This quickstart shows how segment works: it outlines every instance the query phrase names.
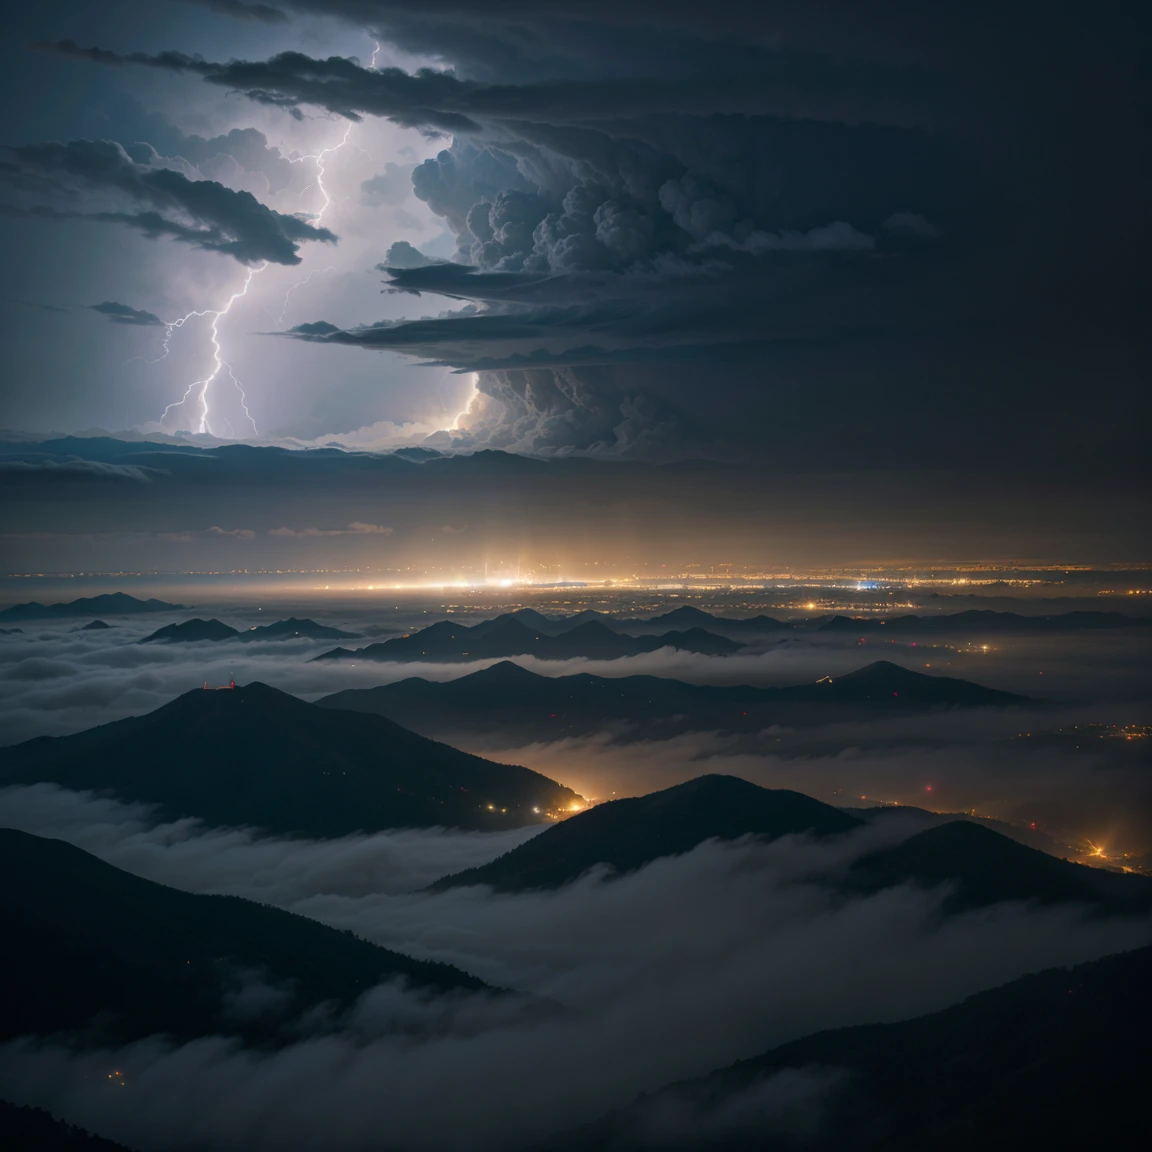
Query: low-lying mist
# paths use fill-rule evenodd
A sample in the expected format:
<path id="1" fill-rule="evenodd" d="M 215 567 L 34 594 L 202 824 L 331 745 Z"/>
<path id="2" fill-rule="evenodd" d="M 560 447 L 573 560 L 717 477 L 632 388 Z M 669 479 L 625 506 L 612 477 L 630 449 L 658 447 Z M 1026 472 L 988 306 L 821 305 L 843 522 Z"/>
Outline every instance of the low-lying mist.
<path id="1" fill-rule="evenodd" d="M 495 662 L 467 664 L 375 663 L 354 660 L 311 663 L 311 659 L 334 646 L 328 641 L 235 642 L 139 645 L 137 641 L 171 619 L 167 614 L 116 621 L 116 627 L 100 632 L 78 632 L 74 621 L 51 626 L 24 625 L 21 634 L 0 637 L 0 729 L 7 744 L 35 736 L 63 734 L 154 709 L 180 693 L 201 685 L 260 680 L 309 700 L 347 688 L 363 688 L 415 676 L 436 680 L 455 679 Z M 606 676 L 655 675 L 699 683 L 774 686 L 810 682 L 826 675 L 840 675 L 882 658 L 920 672 L 967 678 L 991 687 L 1070 706 L 1091 705 L 1098 719 L 1115 714 L 1127 723 L 1151 712 L 1152 679 L 1141 634 L 1095 634 L 1005 640 L 988 652 L 938 649 L 800 636 L 729 657 L 710 657 L 668 649 L 613 661 L 516 659 L 524 667 L 551 677 L 583 672 Z M 197 614 L 236 619 L 223 609 L 203 608 Z"/>
<path id="2" fill-rule="evenodd" d="M 139 1147 L 188 1150 L 205 1145 L 229 1149 L 516 1148 L 560 1132 L 671 1081 L 698 1074 L 819 1028 L 914 1016 L 1042 967 L 1074 963 L 1143 944 L 1152 937 L 1152 922 L 1090 918 L 1078 907 L 1005 904 L 950 917 L 941 914 L 943 892 L 900 887 L 848 900 L 822 881 L 865 852 L 908 833 L 886 822 L 829 840 L 710 842 L 607 883 L 595 873 L 554 892 L 496 896 L 482 886 L 433 894 L 398 890 L 434 870 L 497 854 L 528 833 L 492 837 L 407 832 L 320 845 L 177 827 L 149 828 L 143 812 L 97 799 L 41 789 L 4 797 L 26 826 L 88 841 L 104 858 L 193 890 L 227 891 L 278 904 L 411 955 L 453 962 L 493 983 L 553 1002 L 560 1009 L 536 1014 L 500 1010 L 489 997 L 437 1005 L 394 985 L 367 992 L 350 1018 L 315 1035 L 300 1021 L 301 1040 L 278 1052 L 245 1051 L 220 1038 L 174 1047 L 158 1038 L 117 1051 L 79 1052 L 49 1040 L 16 1042 L 0 1048 L 0 1092 Z M 126 1089 L 109 1087 L 110 1070 L 122 1071 Z"/>

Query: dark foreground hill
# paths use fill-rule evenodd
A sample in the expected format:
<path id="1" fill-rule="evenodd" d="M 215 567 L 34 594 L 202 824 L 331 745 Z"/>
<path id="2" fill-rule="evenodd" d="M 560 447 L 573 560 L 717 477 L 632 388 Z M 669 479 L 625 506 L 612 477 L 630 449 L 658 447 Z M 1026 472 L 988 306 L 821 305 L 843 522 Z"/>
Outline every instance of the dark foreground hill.
<path id="1" fill-rule="evenodd" d="M 941 707 L 1004 706 L 1026 702 L 1024 698 L 953 678 L 924 675 L 883 661 L 842 677 L 788 688 L 698 685 L 653 676 L 605 677 L 583 674 L 560 677 L 545 677 L 507 661 L 451 681 L 435 682 L 416 677 L 374 688 L 345 690 L 319 700 L 319 705 L 389 716 L 427 734 L 496 733 L 549 738 L 582 734 L 615 722 L 661 726 L 671 731 L 700 730 L 756 731 L 775 723 L 826 723 L 834 719 L 885 711 Z"/>
<path id="2" fill-rule="evenodd" d="M 726 655 L 739 651 L 741 646 L 734 641 L 696 629 L 682 632 L 669 632 L 660 636 L 629 636 L 618 633 L 601 622 L 589 621 L 557 634 L 534 629 L 515 616 L 509 615 L 470 628 L 454 621 L 442 621 L 414 633 L 353 650 L 338 648 L 318 656 L 317 660 L 353 659 L 377 661 L 396 661 L 461 662 L 529 655 L 545 660 L 564 660 L 576 658 L 611 660 L 655 651 L 667 647 L 709 655 Z"/>
<path id="3" fill-rule="evenodd" d="M 54 1118 L 50 1113 L 38 1108 L 24 1107 L 5 1101 L 0 1101 L 0 1146 L 19 1152 L 130 1152 L 124 1146 L 98 1136 Z"/>
<path id="4" fill-rule="evenodd" d="M 211 1034 L 234 1034 L 251 1041 L 273 1041 L 308 1009 L 330 1001 L 337 1015 L 372 986 L 397 977 L 430 992 L 483 990 L 483 982 L 451 966 L 413 960 L 307 918 L 236 897 L 190 894 L 133 876 L 69 844 L 13 830 L 0 830 L 0 872 L 10 879 L 0 889 L 6 940 L 0 952 L 0 1038 L 61 1033 L 80 1035 L 89 1043 L 120 1043 L 159 1033 L 183 1040 Z"/>
<path id="5" fill-rule="evenodd" d="M 789 834 L 836 835 L 862 826 L 863 820 L 797 792 L 765 789 L 737 777 L 709 775 L 645 796 L 608 802 L 571 817 L 493 861 L 437 881 L 432 889 L 484 884 L 501 891 L 559 887 L 601 864 L 620 874 L 634 870 L 658 858 L 686 853 L 707 839 L 733 840 L 748 834 L 770 839 Z M 1008 901 L 1082 904 L 1097 914 L 1142 914 L 1152 911 L 1152 878 L 1092 868 L 1046 854 L 979 824 L 957 819 L 909 836 L 894 846 L 874 851 L 826 876 L 826 882 L 846 898 L 907 884 L 946 889 L 943 907 L 946 914 Z"/>
<path id="6" fill-rule="evenodd" d="M 1100 912 L 1137 914 L 1152 910 L 1152 879 L 1141 875 L 1117 873 L 1057 858 L 975 823 L 959 819 L 915 834 L 897 845 L 862 858 L 850 870 L 845 886 L 851 891 L 874 892 L 910 881 L 929 888 L 947 884 L 953 889 L 943 905 L 949 913 L 1006 901 L 1033 901 L 1039 903 L 1083 903 Z"/>
<path id="7" fill-rule="evenodd" d="M 526 768 L 494 763 L 419 736 L 382 717 L 320 708 L 263 684 L 255 683 L 232 690 L 190 691 L 153 712 L 64 737 L 42 737 L 0 750 L 0 784 L 54 782 L 70 789 L 108 791 L 126 800 L 154 802 L 165 817 L 195 816 L 215 825 L 253 825 L 275 833 L 327 837 L 388 828 L 446 826 L 483 830 L 511 828 L 540 821 L 548 810 L 567 809 L 580 798 L 574 792 Z"/>
<path id="8" fill-rule="evenodd" d="M 553 1146 L 556 1152 L 684 1149 L 750 1152 L 767 1148 L 816 1152 L 966 1152 L 973 1148 L 1070 1150 L 1137 1147 L 1146 1132 L 1148 1023 L 1152 1018 L 1152 947 L 1073 967 L 1048 970 L 974 996 L 951 1008 L 905 1022 L 860 1026 L 818 1033 L 693 1081 L 682 1083 L 645 1097 Z"/>
<path id="9" fill-rule="evenodd" d="M 811 833 L 821 836 L 846 832 L 861 825 L 858 819 L 795 791 L 764 789 L 739 778 L 721 775 L 707 775 L 656 793 L 604 803 L 559 823 L 490 863 L 439 880 L 432 886 L 436 891 L 459 886 L 486 884 L 501 892 L 558 887 L 575 879 L 600 863 L 620 874 L 630 872 L 660 857 L 684 854 L 709 838 L 732 840 L 750 834 L 772 839 L 788 834 Z"/>

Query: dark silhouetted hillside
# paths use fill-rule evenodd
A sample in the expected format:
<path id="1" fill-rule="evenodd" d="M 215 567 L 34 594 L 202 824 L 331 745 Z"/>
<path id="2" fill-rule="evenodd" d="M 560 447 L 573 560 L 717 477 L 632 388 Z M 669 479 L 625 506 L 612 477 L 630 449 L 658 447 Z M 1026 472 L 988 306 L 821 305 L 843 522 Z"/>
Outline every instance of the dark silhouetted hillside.
<path id="1" fill-rule="evenodd" d="M 786 688 L 698 685 L 652 676 L 604 677 L 587 674 L 545 677 L 506 661 L 451 681 L 435 682 L 416 677 L 369 689 L 347 689 L 318 701 L 320 706 L 370 712 L 400 720 L 420 731 L 433 734 L 505 732 L 535 738 L 581 735 L 615 722 L 650 726 L 662 731 L 711 730 L 755 731 L 776 723 L 810 724 L 890 710 L 910 710 L 939 707 L 1000 706 L 1024 702 L 1023 698 L 957 679 L 924 675 L 884 662 L 837 679 Z"/>
<path id="2" fill-rule="evenodd" d="M 355 638 L 357 634 L 322 625 L 310 619 L 290 618 L 242 631 L 214 619 L 208 620 L 195 619 L 165 626 L 138 642 L 187 642 L 237 640 L 241 642 L 282 641 L 300 638 L 330 640 Z"/>
<path id="3" fill-rule="evenodd" d="M 1011 900 L 1034 901 L 1041 903 L 1083 903 L 1110 913 L 1137 913 L 1152 910 L 1152 878 L 1095 868 L 1054 857 L 976 823 L 957 820 L 916 834 L 899 844 L 864 857 L 853 866 L 846 881 L 852 890 L 871 892 L 909 882 L 932 887 L 950 883 L 955 889 L 944 904 L 949 912 Z"/>
<path id="4" fill-rule="evenodd" d="M 80 616 L 129 615 L 183 609 L 182 605 L 167 603 L 157 599 L 141 600 L 124 593 L 118 592 L 87 598 L 81 598 L 71 602 L 48 605 L 32 602 L 15 605 L 0 611 L 0 621 L 27 621 L 48 620 Z"/>
<path id="5" fill-rule="evenodd" d="M 1027 697 L 984 687 L 958 678 L 928 675 L 910 670 L 889 661 L 877 661 L 863 668 L 839 677 L 828 677 L 814 684 L 779 689 L 780 699 L 803 701 L 827 700 L 839 703 L 901 703 L 905 705 L 988 706 L 1006 706 L 1027 702 Z"/>
<path id="6" fill-rule="evenodd" d="M 483 982 L 451 966 L 414 960 L 301 916 L 236 897 L 189 894 L 124 872 L 69 844 L 13 830 L 0 830 L 0 871 L 11 880 L 0 888 L 6 939 L 0 953 L 0 1038 L 61 1033 L 82 1034 L 89 1043 L 120 1043 L 152 1034 L 169 1034 L 179 1039 L 230 1033 L 251 1040 L 270 1040 L 308 1008 L 330 1001 L 339 1012 L 376 984 L 397 978 L 434 992 L 484 989 Z"/>
<path id="7" fill-rule="evenodd" d="M 80 627 L 78 631 L 99 631 L 108 629 L 112 627 L 104 621 L 99 619 L 95 619 L 87 624 Z"/>
<path id="8" fill-rule="evenodd" d="M 706 654 L 729 654 L 741 648 L 736 642 L 698 630 L 655 636 L 631 636 L 619 633 L 601 622 L 593 620 L 554 634 L 530 627 L 517 615 L 508 614 L 470 627 L 451 621 L 439 622 L 417 632 L 353 650 L 338 648 L 318 656 L 317 660 L 348 659 L 403 662 L 408 661 L 457 662 L 531 655 L 544 660 L 564 660 L 578 658 L 609 660 L 638 655 L 667 647 Z"/>
<path id="9" fill-rule="evenodd" d="M 184 622 L 171 624 L 161 628 L 139 641 L 140 644 L 155 642 L 184 643 L 207 641 L 217 642 L 232 639 L 239 635 L 238 630 L 215 619 L 204 620 L 196 618 Z"/>
<path id="10" fill-rule="evenodd" d="M 238 634 L 238 639 L 243 642 L 298 639 L 296 638 L 332 640 L 355 638 L 358 634 L 319 624 L 311 619 L 288 618 L 271 624 L 252 628 Z"/>
<path id="11" fill-rule="evenodd" d="M 0 1146 L 15 1152 L 130 1152 L 125 1146 L 92 1134 L 55 1118 L 48 1112 L 41 1109 L 20 1106 L 0 1099 Z"/>
<path id="12" fill-rule="evenodd" d="M 1147 1039 L 1152 1010 L 1152 949 L 1145 948 L 1067 969 L 1049 969 L 974 996 L 950 1008 L 904 1022 L 867 1025 L 817 1033 L 698 1079 L 664 1088 L 552 1145 L 555 1152 L 681 1149 L 756 1152 L 766 1148 L 823 1152 L 968 1152 L 971 1148 L 1071 1150 L 1138 1147 L 1146 1135 Z M 781 1074 L 826 1078 L 827 1088 L 789 1105 L 786 1083 L 776 1092 L 771 1080 Z"/>
<path id="13" fill-rule="evenodd" d="M 64 737 L 42 737 L 0 750 L 0 784 L 50 781 L 72 789 L 108 790 L 127 800 L 154 802 L 166 817 L 195 816 L 215 825 L 253 825 L 276 833 L 328 837 L 388 828 L 446 826 L 493 831 L 541 821 L 543 812 L 567 807 L 579 798 L 573 791 L 525 768 L 494 763 L 419 736 L 382 717 L 320 708 L 258 682 L 231 690 L 192 690 L 153 712 Z"/>
<path id="14" fill-rule="evenodd" d="M 708 775 L 656 793 L 604 803 L 560 822 L 491 863 L 440 879 L 432 886 L 436 891 L 459 886 L 486 884 L 501 892 L 558 887 L 575 879 L 600 863 L 619 873 L 630 872 L 660 857 L 684 854 L 709 838 L 732 840 L 750 834 L 772 839 L 788 834 L 809 833 L 824 835 L 843 833 L 861 825 L 859 820 L 800 793 L 784 790 L 769 790 L 732 776 Z"/>
<path id="15" fill-rule="evenodd" d="M 748 618 L 734 618 L 718 616 L 690 605 L 684 605 L 667 613 L 641 621 L 621 621 L 622 625 L 680 629 L 700 628 L 726 635 L 730 633 L 747 634 L 767 634 L 791 630 L 792 625 L 764 615 Z"/>

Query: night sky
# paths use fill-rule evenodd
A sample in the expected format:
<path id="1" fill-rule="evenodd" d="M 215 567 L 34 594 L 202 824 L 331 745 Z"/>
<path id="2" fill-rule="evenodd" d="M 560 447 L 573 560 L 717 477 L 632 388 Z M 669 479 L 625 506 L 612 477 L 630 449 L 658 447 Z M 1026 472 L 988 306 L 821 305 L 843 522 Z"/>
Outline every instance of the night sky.
<path id="1" fill-rule="evenodd" d="M 1046 471 L 1104 487 L 1140 464 L 1149 179 L 1141 127 L 1146 17 L 1132 4 L 1103 15 L 1089 5 L 934 6 L 889 2 L 861 15 L 852 5 L 660 3 L 339 2 L 318 4 L 168 3 L 55 4 L 13 13 L 2 80 L 10 107 L 0 179 L 8 286 L 3 312 L 10 364 L 0 426 L 31 432 L 133 429 L 385 446 L 457 429 L 432 443 L 650 460 L 751 458 L 785 467 Z M 211 314 L 165 329 L 186 313 L 218 311 L 248 286 L 218 325 L 224 367 L 207 389 L 207 412 L 186 389 L 212 371 Z"/>

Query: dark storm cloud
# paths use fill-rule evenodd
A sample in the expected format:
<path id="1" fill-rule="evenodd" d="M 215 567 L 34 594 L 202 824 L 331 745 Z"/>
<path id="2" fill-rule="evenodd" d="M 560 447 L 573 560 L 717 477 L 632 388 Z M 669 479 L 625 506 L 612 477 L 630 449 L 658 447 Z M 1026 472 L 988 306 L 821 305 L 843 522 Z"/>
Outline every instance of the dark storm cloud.
<path id="1" fill-rule="evenodd" d="M 452 145 L 412 170 L 413 194 L 451 224 L 459 268 L 391 265 L 390 291 L 447 293 L 485 313 L 327 333 L 328 341 L 398 351 L 478 373 L 483 412 L 461 445 L 606 455 L 761 455 L 765 440 L 833 467 L 868 442 L 875 457 L 903 460 L 932 443 L 934 460 L 964 466 L 979 428 L 974 415 L 993 402 L 1001 414 L 985 452 L 1008 468 L 1046 466 L 1020 427 L 1045 412 L 1050 460 L 1075 457 L 1089 470 L 1135 453 L 1133 434 L 1096 415 L 1070 420 L 1080 382 L 1111 357 L 1116 388 L 1138 406 L 1131 358 L 1114 351 L 1135 331 L 1144 289 L 1135 255 L 1104 250 L 1066 221 L 1098 217 L 1103 197 L 1120 196 L 1137 219 L 1147 185 L 1124 143 L 1134 129 L 1129 93 L 1138 29 L 1108 26 L 1109 64 L 1081 52 L 1078 19 L 1025 4 L 1006 14 L 991 38 L 980 13 L 955 7 L 931 22 L 910 2 L 891 0 L 862 20 L 849 4 L 835 5 L 818 20 L 804 4 L 575 3 L 562 5 L 351 0 L 320 6 L 305 1 L 291 7 L 337 14 L 451 70 L 369 69 L 352 60 L 282 53 L 265 61 L 209 61 L 176 52 L 122 54 L 63 42 L 53 50 L 106 64 L 136 64 L 189 73 L 299 115 L 310 106 L 348 117 L 381 116 L 425 130 L 455 133 Z M 826 438 L 813 436 L 829 411 L 839 414 Z M 399 195 L 388 178 L 379 193 Z"/>
<path id="2" fill-rule="evenodd" d="M 66 40 L 36 48 L 108 65 L 137 65 L 200 75 L 206 82 L 244 93 L 253 101 L 285 109 L 299 117 L 301 107 L 318 107 L 356 121 L 367 115 L 385 117 L 402 126 L 447 133 L 478 131 L 481 120 L 515 120 L 529 115 L 559 124 L 661 113 L 718 114 L 766 114 L 924 124 L 941 98 L 922 82 L 917 87 L 903 71 L 894 77 L 882 69 L 854 70 L 846 75 L 827 62 L 768 52 L 754 67 L 716 67 L 686 86 L 681 76 L 606 77 L 595 80 L 553 80 L 537 83 L 497 83 L 465 79 L 444 71 L 423 69 L 411 74 L 397 68 L 370 69 L 343 57 L 317 59 L 298 52 L 283 52 L 265 61 L 209 61 L 172 50 L 159 53 L 119 53 Z"/>
<path id="3" fill-rule="evenodd" d="M 396 68 L 374 70 L 361 67 L 357 62 L 337 56 L 320 61 L 298 52 L 284 52 L 267 61 L 216 63 L 172 51 L 151 55 L 140 53 L 120 54 L 99 48 L 83 48 L 69 40 L 37 47 L 64 55 L 110 65 L 140 65 L 200 75 L 209 83 L 242 92 L 255 102 L 284 109 L 300 119 L 302 106 L 318 106 L 357 121 L 365 114 L 387 117 L 399 125 L 446 133 L 479 129 L 477 122 L 452 107 L 468 103 L 466 94 L 473 87 L 445 73 L 423 70 L 413 75 Z"/>
<path id="4" fill-rule="evenodd" d="M 216 526 L 254 528 L 259 538 L 251 559 L 217 556 L 221 569 L 377 565 L 373 537 L 333 537 L 322 551 L 294 549 L 291 558 L 263 534 L 272 527 L 340 526 L 354 521 L 392 525 L 387 562 L 424 568 L 430 561 L 423 534 L 429 526 L 466 522 L 473 525 L 460 552 L 437 540 L 467 572 L 488 555 L 513 556 L 530 540 L 535 558 L 582 564 L 591 554 L 631 572 L 635 563 L 705 562 L 719 552 L 766 572 L 782 564 L 837 568 L 847 561 L 868 567 L 895 553 L 927 565 L 948 554 L 1041 556 L 1087 565 L 1103 554 L 1140 563 L 1145 552 L 1142 488 L 1131 461 L 1114 457 L 1111 470 L 1123 480 L 1116 492 L 1072 474 L 1038 479 L 994 471 L 995 461 L 981 454 L 978 476 L 942 465 L 946 429 L 924 439 L 909 433 L 907 420 L 924 410 L 923 383 L 905 409 L 863 382 L 845 396 L 816 391 L 810 406 L 795 414 L 773 402 L 768 423 L 758 427 L 755 396 L 730 392 L 759 367 L 751 358 L 714 383 L 714 400 L 736 429 L 757 440 L 757 455 L 751 464 L 687 462 L 677 465 L 593 460 L 554 450 L 547 461 L 491 452 L 461 455 L 374 453 L 319 446 L 303 453 L 272 446 L 203 445 L 201 438 L 126 435 L 52 439 L 15 437 L 0 456 L 22 462 L 76 458 L 164 469 L 152 485 L 121 486 L 131 503 L 104 499 L 97 484 L 61 485 L 42 473 L 25 473 L 20 500 L 0 501 L 0 523 L 12 571 L 120 570 L 130 560 L 134 570 L 182 570 L 188 561 L 157 546 L 155 534 Z M 968 447 L 991 444 L 998 428 L 959 404 L 946 416 L 955 436 L 971 431 Z M 880 407 L 899 449 L 889 474 L 876 474 L 876 409 Z M 554 378 L 545 377 L 538 393 L 559 405 Z M 694 420 L 693 447 L 716 425 Z M 675 364 L 655 364 L 662 379 L 675 374 Z M 906 477 L 912 464 L 925 470 L 914 485 Z M 446 431 L 432 443 L 452 448 Z M 852 425 L 841 435 L 837 418 Z"/>
<path id="5" fill-rule="evenodd" d="M 120 223 L 136 228 L 150 236 L 165 236 L 230 256 L 244 264 L 268 262 L 290 265 L 300 263 L 299 243 L 311 240 L 335 242 L 335 234 L 298 217 L 279 213 L 265 206 L 247 191 L 235 191 L 211 180 L 193 180 L 170 168 L 155 168 L 133 161 L 122 146 L 112 141 L 79 140 L 64 144 L 56 143 L 9 148 L 0 162 L 0 176 L 19 193 L 37 197 L 49 196 L 65 203 L 64 207 L 34 203 L 10 205 L 7 210 L 36 215 L 82 218 Z M 150 205 L 142 211 L 128 212 L 67 206 L 93 194 Z"/>
<path id="6" fill-rule="evenodd" d="M 136 309 L 118 302 L 110 301 L 105 301 L 99 304 L 86 306 L 91 310 L 106 316 L 112 323 L 145 326 L 164 326 L 164 322 L 156 315 L 148 311 Z"/>
<path id="7" fill-rule="evenodd" d="M 219 14 L 239 19 L 271 24 L 285 24 L 289 18 L 282 10 L 263 3 L 253 3 L 246 0 L 182 0 L 182 2 L 191 4 Z"/>

